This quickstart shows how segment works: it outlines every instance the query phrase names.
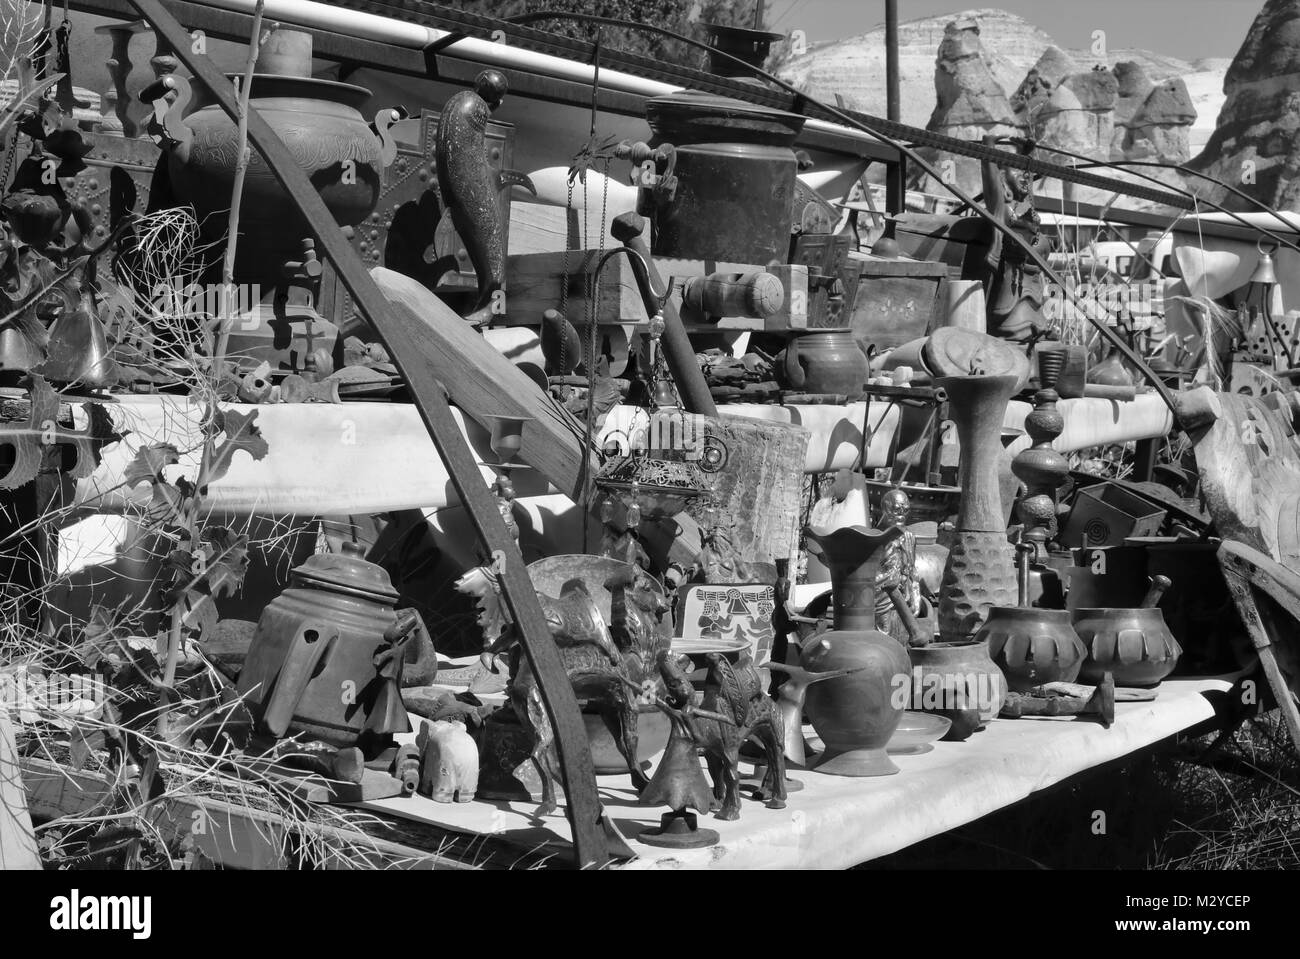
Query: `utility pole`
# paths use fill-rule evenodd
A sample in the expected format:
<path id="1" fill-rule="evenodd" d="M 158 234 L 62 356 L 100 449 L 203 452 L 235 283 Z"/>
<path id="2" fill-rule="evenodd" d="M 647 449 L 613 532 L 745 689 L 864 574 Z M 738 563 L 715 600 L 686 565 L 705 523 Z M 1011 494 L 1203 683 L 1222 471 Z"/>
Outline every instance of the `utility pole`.
<path id="1" fill-rule="evenodd" d="M 901 118 L 899 75 L 898 0 L 885 0 L 886 85 L 887 89 L 887 117 L 890 121 L 899 122 Z M 762 0 L 759 0 L 759 10 L 762 6 Z"/>

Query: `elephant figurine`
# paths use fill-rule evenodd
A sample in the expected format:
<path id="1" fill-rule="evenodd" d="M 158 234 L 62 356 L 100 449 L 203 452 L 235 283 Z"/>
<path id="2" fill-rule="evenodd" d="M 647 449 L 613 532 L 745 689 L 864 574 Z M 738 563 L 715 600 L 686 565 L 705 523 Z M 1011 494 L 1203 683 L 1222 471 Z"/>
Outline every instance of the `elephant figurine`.
<path id="1" fill-rule="evenodd" d="M 446 721 L 424 721 L 417 736 L 420 769 L 418 791 L 438 802 L 470 802 L 477 791 L 479 768 L 478 746 L 461 723 Z"/>

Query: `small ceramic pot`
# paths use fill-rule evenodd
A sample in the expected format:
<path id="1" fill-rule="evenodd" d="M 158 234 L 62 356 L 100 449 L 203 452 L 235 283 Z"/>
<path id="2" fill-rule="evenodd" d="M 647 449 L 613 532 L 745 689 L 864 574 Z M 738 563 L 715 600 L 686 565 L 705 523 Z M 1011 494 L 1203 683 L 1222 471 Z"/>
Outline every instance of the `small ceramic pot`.
<path id="1" fill-rule="evenodd" d="M 1088 653 L 1078 676 L 1081 682 L 1094 685 L 1100 682 L 1104 673 L 1111 672 L 1116 686 L 1147 687 L 1156 685 L 1173 671 L 1182 652 L 1181 647 L 1169 629 L 1159 608 L 1083 608 L 1073 611 L 1074 628 Z"/>
<path id="2" fill-rule="evenodd" d="M 987 639 L 962 642 L 941 642 L 909 648 L 908 653 L 912 667 L 912 682 L 909 688 L 909 708 L 946 716 L 953 720 L 953 731 L 949 734 L 974 731 L 969 728 L 975 718 L 980 726 L 998 716 L 1006 696 L 1006 682 L 1002 672 L 990 657 Z"/>
<path id="3" fill-rule="evenodd" d="M 862 398 L 870 372 L 868 360 L 849 329 L 809 329 L 795 333 L 784 352 L 784 379 L 790 388 L 811 394 L 843 394 L 851 402 Z"/>
<path id="4" fill-rule="evenodd" d="M 1077 678 L 1087 651 L 1072 626 L 1070 613 L 1065 610 L 1011 607 L 997 607 L 990 611 L 990 616 L 976 638 L 988 641 L 990 655 L 1006 677 L 1008 687 L 1015 692 L 1024 693 L 1036 686 L 1052 682 L 1073 682 Z"/>

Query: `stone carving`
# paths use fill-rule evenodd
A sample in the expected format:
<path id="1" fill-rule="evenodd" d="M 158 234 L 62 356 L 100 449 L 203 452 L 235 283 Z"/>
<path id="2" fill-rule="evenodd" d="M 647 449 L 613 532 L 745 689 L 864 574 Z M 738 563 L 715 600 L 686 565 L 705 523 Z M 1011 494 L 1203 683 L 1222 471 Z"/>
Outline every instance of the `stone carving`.
<path id="1" fill-rule="evenodd" d="M 421 726 L 416 743 L 420 757 L 419 792 L 440 803 L 472 801 L 477 790 L 479 770 L 479 755 L 477 745 L 461 723 L 449 721 L 425 721 Z"/>

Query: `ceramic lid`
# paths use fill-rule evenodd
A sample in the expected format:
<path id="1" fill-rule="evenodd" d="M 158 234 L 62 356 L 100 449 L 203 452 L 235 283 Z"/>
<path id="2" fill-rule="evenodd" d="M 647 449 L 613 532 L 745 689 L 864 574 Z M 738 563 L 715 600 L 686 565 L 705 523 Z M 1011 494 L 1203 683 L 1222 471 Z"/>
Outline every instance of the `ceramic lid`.
<path id="1" fill-rule="evenodd" d="M 1021 348 L 990 335 L 959 327 L 942 327 L 930 335 L 922 349 L 922 359 L 928 370 L 937 377 L 971 375 L 975 366 L 982 375 L 1015 375 L 1021 388 L 1027 382 L 1029 371 L 1028 359 Z"/>
<path id="2" fill-rule="evenodd" d="M 341 553 L 321 553 L 313 555 L 292 572 L 293 577 L 303 585 L 355 596 L 391 605 L 397 601 L 399 595 L 392 585 L 389 575 L 382 567 L 363 558 L 363 548 L 354 542 L 343 542 Z"/>
<path id="3" fill-rule="evenodd" d="M 656 136 L 679 146 L 703 142 L 747 143 L 781 147 L 792 147 L 806 120 L 803 116 L 760 106 L 724 96 L 688 90 L 649 99 L 646 103 L 646 117 Z"/>

